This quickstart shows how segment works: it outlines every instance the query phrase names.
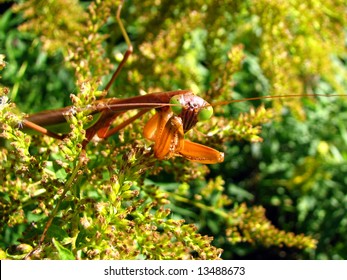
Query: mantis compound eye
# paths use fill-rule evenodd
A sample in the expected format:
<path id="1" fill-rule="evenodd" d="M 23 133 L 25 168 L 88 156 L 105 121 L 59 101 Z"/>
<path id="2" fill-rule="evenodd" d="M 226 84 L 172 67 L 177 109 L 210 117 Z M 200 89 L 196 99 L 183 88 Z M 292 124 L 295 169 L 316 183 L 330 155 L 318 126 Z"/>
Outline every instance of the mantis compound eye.
<path id="1" fill-rule="evenodd" d="M 205 121 L 211 118 L 213 114 L 213 110 L 212 106 L 207 106 L 207 107 L 200 109 L 199 113 L 198 111 L 198 117 L 197 115 L 198 121 Z"/>
<path id="2" fill-rule="evenodd" d="M 170 99 L 170 104 L 176 105 L 178 106 L 171 106 L 171 110 L 177 115 L 179 115 L 182 111 L 183 110 L 182 105 L 180 101 L 180 97 L 182 96 L 176 95 L 174 96 Z"/>

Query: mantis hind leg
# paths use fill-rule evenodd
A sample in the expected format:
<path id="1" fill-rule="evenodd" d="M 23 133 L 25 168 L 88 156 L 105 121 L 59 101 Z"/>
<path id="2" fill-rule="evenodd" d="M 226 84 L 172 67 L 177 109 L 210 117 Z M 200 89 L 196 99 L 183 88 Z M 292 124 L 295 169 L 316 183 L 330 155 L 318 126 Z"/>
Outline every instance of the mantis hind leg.
<path id="1" fill-rule="evenodd" d="M 26 127 L 27 127 L 36 131 L 40 133 L 57 139 L 62 140 L 64 139 L 64 136 L 54 133 L 45 128 L 30 121 L 24 119 L 22 124 Z"/>
<path id="2" fill-rule="evenodd" d="M 106 86 L 104 91 L 108 92 L 111 86 L 119 74 L 124 65 L 133 51 L 133 47 L 132 45 L 129 37 L 122 22 L 120 15 L 124 0 L 122 0 L 119 5 L 117 10 L 116 19 L 119 26 L 122 34 L 127 45 L 127 49 L 121 61 L 116 70 L 113 74 L 110 80 Z"/>

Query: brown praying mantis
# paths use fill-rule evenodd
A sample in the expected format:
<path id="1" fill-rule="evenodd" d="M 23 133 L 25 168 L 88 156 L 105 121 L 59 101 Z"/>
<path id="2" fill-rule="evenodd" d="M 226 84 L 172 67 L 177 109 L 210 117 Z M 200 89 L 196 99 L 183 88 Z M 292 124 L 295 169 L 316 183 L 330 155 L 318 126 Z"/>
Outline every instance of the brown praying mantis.
<path id="1" fill-rule="evenodd" d="M 189 90 L 179 90 L 177 91 L 155 93 L 123 99 L 111 98 L 99 100 L 93 104 L 88 108 L 95 119 L 92 126 L 86 129 L 86 138 L 83 143 L 83 149 L 91 139 L 96 135 L 101 138 L 106 138 L 114 134 L 150 110 L 155 108 L 157 112 L 148 122 L 145 126 L 143 131 L 145 138 L 154 141 L 154 154 L 157 159 L 166 159 L 176 156 L 181 156 L 189 160 L 207 164 L 223 162 L 224 154 L 207 146 L 192 142 L 184 139 L 184 134 L 196 125 L 197 121 L 203 121 L 208 119 L 212 116 L 213 112 L 212 106 L 200 97 L 195 95 Z M 66 122 L 65 115 L 73 108 L 71 106 L 62 109 L 46 111 L 30 115 L 23 120 L 23 126 L 29 128 L 46 135 L 59 139 L 63 139 L 65 137 L 52 131 L 44 127 L 60 124 Z M 114 82 L 126 61 L 133 51 L 132 45 L 120 17 L 123 0 L 118 7 L 116 18 L 124 38 L 128 47 L 124 55 L 122 60 L 104 90 L 108 92 L 113 82 Z M 110 129 L 111 124 L 119 115 L 128 110 L 136 109 L 140 110 L 137 114 L 116 127 Z"/>
<path id="2" fill-rule="evenodd" d="M 154 93 L 141 96 L 123 99 L 111 98 L 105 100 L 101 100 L 92 105 L 92 115 L 99 114 L 98 118 L 94 124 L 86 130 L 86 138 L 83 143 L 83 147 L 96 135 L 101 138 L 106 138 L 114 134 L 151 109 L 156 108 L 157 112 L 147 123 L 144 128 L 144 137 L 154 141 L 154 153 L 156 158 L 161 159 L 171 158 L 173 156 L 178 155 L 193 161 L 204 163 L 215 163 L 222 162 L 224 158 L 224 154 L 209 147 L 189 141 L 184 139 L 184 133 L 190 130 L 199 121 L 207 120 L 212 116 L 213 110 L 211 106 L 203 99 L 195 95 L 190 90 L 180 90 L 177 91 Z M 23 120 L 24 126 L 58 139 L 63 139 L 65 136 L 54 133 L 43 127 L 53 125 L 65 121 L 64 115 L 72 107 L 67 107 L 62 109 L 43 112 L 31 115 Z M 131 109 L 140 109 L 139 113 L 110 130 L 110 124 L 123 112 Z"/>
<path id="3" fill-rule="evenodd" d="M 84 149 L 88 142 L 96 135 L 101 138 L 106 138 L 114 134 L 128 125 L 150 110 L 156 108 L 156 114 L 148 121 L 143 130 L 144 137 L 155 142 L 153 148 L 155 157 L 159 159 L 168 159 L 174 156 L 181 156 L 189 160 L 205 164 L 221 163 L 224 159 L 224 154 L 207 146 L 192 142 L 184 138 L 184 134 L 195 126 L 198 121 L 203 121 L 207 120 L 212 116 L 213 112 L 212 106 L 207 102 L 198 96 L 193 94 L 191 90 L 179 90 L 175 91 L 153 93 L 142 96 L 121 99 L 117 98 L 106 98 L 96 101 L 87 108 L 93 117 L 92 125 L 86 128 L 86 137 L 82 145 Z M 43 134 L 59 139 L 63 139 L 65 135 L 59 134 L 45 127 L 55 126 L 66 122 L 65 115 L 74 108 L 71 106 L 60 109 L 45 111 L 27 116 L 23 121 L 23 126 L 37 131 Z M 123 0 L 118 7 L 116 18 L 123 36 L 127 44 L 127 49 L 119 65 L 104 90 L 108 92 L 124 65 L 133 51 L 132 45 L 120 17 Z M 126 111 L 134 109 L 140 110 L 137 114 L 114 128 L 111 128 L 112 122 L 119 116 Z M 222 102 L 218 103 L 218 105 L 250 100 L 281 98 L 285 96 L 265 96 L 260 97 Z M 302 95 L 298 95 L 293 94 L 284 97 L 302 97 Z"/>

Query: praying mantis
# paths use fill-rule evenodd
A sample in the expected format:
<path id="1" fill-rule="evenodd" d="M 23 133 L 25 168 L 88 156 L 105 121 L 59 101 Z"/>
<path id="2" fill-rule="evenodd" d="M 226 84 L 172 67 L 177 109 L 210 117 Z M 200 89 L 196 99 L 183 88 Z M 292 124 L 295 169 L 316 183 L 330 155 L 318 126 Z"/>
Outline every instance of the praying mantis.
<path id="1" fill-rule="evenodd" d="M 221 163 L 224 158 L 224 154 L 207 146 L 192 142 L 184 139 L 184 134 L 196 125 L 197 121 L 203 121 L 208 119 L 212 116 L 213 112 L 211 105 L 201 98 L 195 95 L 189 90 L 179 90 L 177 91 L 154 93 L 125 99 L 111 98 L 99 100 L 93 104 L 88 108 L 95 119 L 92 126 L 86 129 L 86 138 L 83 143 L 83 149 L 91 139 L 96 135 L 101 138 L 106 138 L 114 134 L 147 112 L 151 109 L 155 108 L 157 112 L 148 122 L 143 129 L 144 137 L 150 140 L 154 141 L 154 154 L 157 159 L 166 159 L 176 156 L 181 156 L 191 161 L 207 164 Z M 43 134 L 59 139 L 63 139 L 64 135 L 57 134 L 44 127 L 66 122 L 64 115 L 66 115 L 68 111 L 74 109 L 71 107 L 67 107 L 62 109 L 46 111 L 30 115 L 23 120 L 23 126 L 37 131 Z M 116 18 L 124 38 L 128 46 L 123 58 L 107 85 L 104 90 L 107 92 L 117 77 L 119 73 L 133 51 L 132 45 L 120 17 L 123 0 L 118 7 Z M 123 112 L 133 109 L 139 109 L 139 113 L 110 130 L 111 123 Z"/>
<path id="2" fill-rule="evenodd" d="M 154 142 L 153 148 L 155 157 L 160 160 L 164 159 L 168 159 L 175 156 L 180 156 L 192 161 L 198 162 L 204 164 L 213 164 L 223 162 L 224 158 L 224 154 L 212 148 L 185 139 L 184 134 L 194 127 L 198 121 L 205 121 L 212 117 L 213 109 L 211 105 L 200 97 L 196 95 L 190 90 L 179 90 L 175 91 L 153 93 L 134 97 L 121 99 L 117 98 L 106 98 L 96 101 L 87 108 L 93 118 L 92 125 L 86 128 L 86 138 L 82 143 L 84 149 L 96 134 L 100 138 L 106 138 L 116 133 L 152 109 L 156 109 L 156 113 L 147 123 L 144 127 L 143 132 L 144 137 Z M 23 126 L 37 131 L 43 134 L 62 140 L 65 136 L 57 133 L 45 127 L 54 126 L 59 124 L 66 123 L 65 115 L 74 108 L 70 106 L 61 109 L 53 110 L 32 114 L 24 118 L 23 122 Z M 124 39 L 127 44 L 127 49 L 121 61 L 104 90 L 107 93 L 119 74 L 124 65 L 133 51 L 133 47 L 126 31 L 120 17 L 123 1 L 121 1 L 118 7 L 116 18 Z M 124 112 L 133 109 L 140 111 L 134 116 L 115 127 L 111 129 L 112 122 Z M 250 100 L 283 98 L 280 96 L 263 96 L 265 97 L 243 99 Z M 244 100 L 236 100 L 219 103 L 220 104 L 226 104 L 234 102 L 241 102 Z M 285 97 L 301 97 L 301 95 L 292 94 Z"/>
<path id="3" fill-rule="evenodd" d="M 93 105 L 92 114 L 100 114 L 98 120 L 90 127 L 86 131 L 86 138 L 83 144 L 83 148 L 96 134 L 101 138 L 106 138 L 112 135 L 151 109 L 156 108 L 157 112 L 146 124 L 143 131 L 145 138 L 155 141 L 154 148 L 154 153 L 156 158 L 161 159 L 170 158 L 176 155 L 182 156 L 192 161 L 209 164 L 223 162 L 224 154 L 209 147 L 189 141 L 184 139 L 184 133 L 190 130 L 197 122 L 209 119 L 213 112 L 212 107 L 205 101 L 188 90 L 177 91 L 155 93 L 142 96 L 124 99 L 119 99 L 111 98 L 106 100 L 102 100 Z M 58 122 L 64 122 L 64 114 L 72 108 L 68 107 L 60 110 L 49 111 L 31 115 L 23 120 L 24 126 L 58 139 L 63 139 L 64 136 L 59 135 L 44 128 L 42 125 L 54 125 Z M 118 126 L 110 129 L 111 122 L 123 112 L 130 109 L 140 109 L 140 112 Z"/>

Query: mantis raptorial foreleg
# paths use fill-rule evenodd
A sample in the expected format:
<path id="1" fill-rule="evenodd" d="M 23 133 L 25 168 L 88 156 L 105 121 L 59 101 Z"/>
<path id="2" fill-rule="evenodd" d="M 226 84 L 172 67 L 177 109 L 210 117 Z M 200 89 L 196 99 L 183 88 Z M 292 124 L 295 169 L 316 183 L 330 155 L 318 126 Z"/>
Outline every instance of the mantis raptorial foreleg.
<path id="1" fill-rule="evenodd" d="M 192 142 L 184 139 L 184 126 L 181 118 L 173 113 L 169 107 L 157 109 L 158 111 L 147 123 L 144 129 L 144 137 L 155 142 L 154 147 L 154 154 L 159 159 L 164 159 L 176 156 L 182 156 L 190 161 L 194 161 L 206 164 L 212 164 L 222 162 L 224 159 L 224 154 L 207 146 Z"/>

